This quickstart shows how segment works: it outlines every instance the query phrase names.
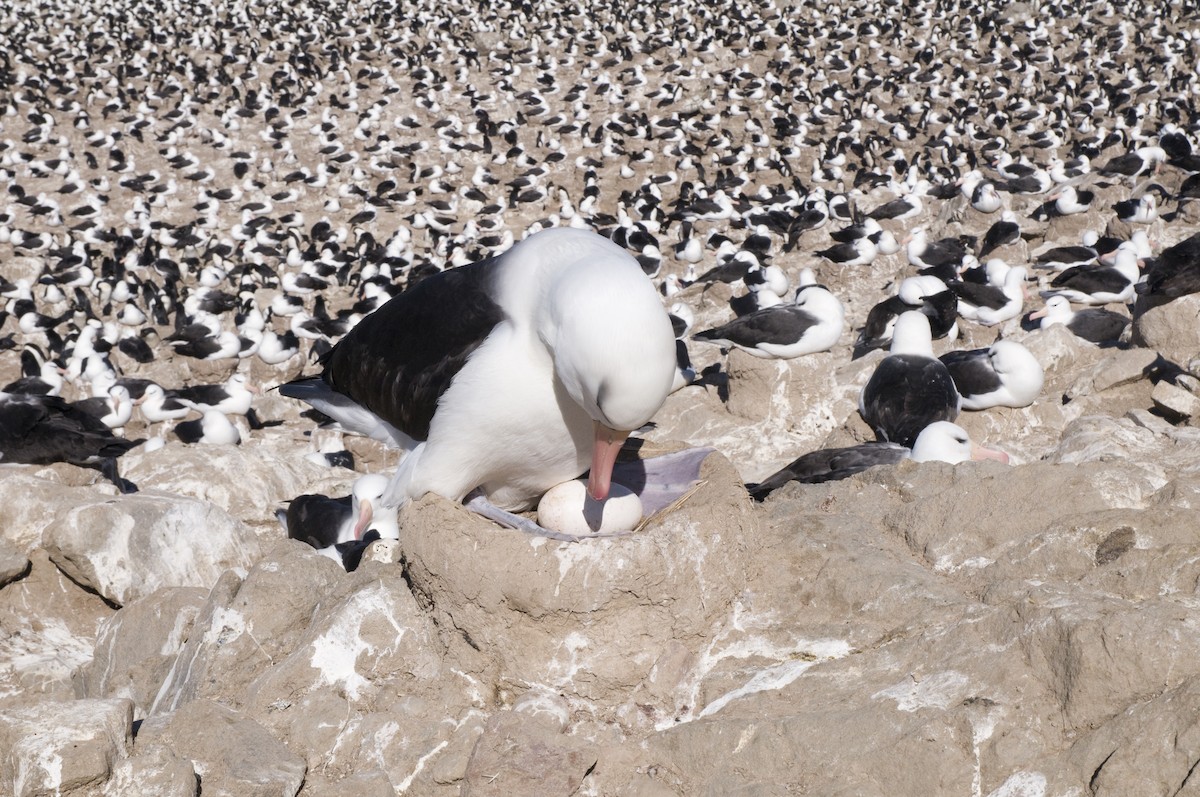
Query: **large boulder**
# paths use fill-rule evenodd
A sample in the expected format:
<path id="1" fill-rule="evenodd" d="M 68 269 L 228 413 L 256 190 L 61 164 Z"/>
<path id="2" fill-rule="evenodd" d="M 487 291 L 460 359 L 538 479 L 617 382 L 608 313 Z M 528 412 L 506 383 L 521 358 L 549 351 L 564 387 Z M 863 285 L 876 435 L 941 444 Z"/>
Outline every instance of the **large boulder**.
<path id="1" fill-rule="evenodd" d="M 162 746 L 179 759 L 190 761 L 202 783 L 204 794 L 229 797 L 294 797 L 300 790 L 306 770 L 305 763 L 259 724 L 235 711 L 210 701 L 198 700 L 185 704 L 175 711 L 153 717 L 143 722 L 137 742 L 137 752 L 141 754 Z M 172 782 L 180 778 L 173 774 Z"/>
<path id="2" fill-rule="evenodd" d="M 136 715 L 141 718 L 147 715 L 179 652 L 190 635 L 194 621 L 208 592 L 196 587 L 164 587 L 143 598 L 131 602 L 102 623 L 98 632 L 92 660 L 75 673 L 76 691 L 80 698 L 128 698 L 134 703 Z"/>
<path id="3" fill-rule="evenodd" d="M 1200 294 L 1191 294 L 1165 302 L 1158 300 L 1141 298 L 1136 306 L 1133 324 L 1132 342 L 1158 352 L 1172 362 L 1185 367 L 1200 356 Z"/>
<path id="4" fill-rule="evenodd" d="M 92 659 L 99 627 L 115 610 L 95 594 L 81 589 L 50 562 L 45 552 L 39 549 L 31 552 L 29 571 L 25 576 L 0 589 L 0 707 L 12 707 L 35 704 L 41 701 L 69 701 L 77 696 L 72 674 Z M 153 644 L 163 644 L 157 638 Z"/>
<path id="5" fill-rule="evenodd" d="M 211 587 L 222 573 L 231 568 L 249 568 L 261 555 L 262 544 L 253 529 L 212 504 L 193 499 L 147 492 L 102 502 L 85 504 L 66 512 L 45 535 L 44 544 L 54 563 L 73 579 L 118 606 L 148 595 L 160 588 L 180 586 Z"/>
<path id="6" fill-rule="evenodd" d="M 0 710 L 0 779 L 0 792 L 18 797 L 33 797 L 43 795 L 83 796 L 94 794 L 108 779 L 118 761 L 128 755 L 132 744 L 132 703 L 119 699 L 58 702 L 43 702 L 34 706 Z"/>
<path id="7" fill-rule="evenodd" d="M 215 506 L 248 523 L 279 529 L 274 512 L 287 501 L 302 493 L 348 494 L 355 474 L 343 469 L 334 470 L 316 465 L 297 452 L 297 441 L 293 439 L 294 430 L 268 430 L 258 432 L 255 445 L 206 445 L 201 447 L 173 444 L 148 452 L 138 448 L 121 458 L 122 475 L 134 482 L 143 490 L 191 498 Z"/>

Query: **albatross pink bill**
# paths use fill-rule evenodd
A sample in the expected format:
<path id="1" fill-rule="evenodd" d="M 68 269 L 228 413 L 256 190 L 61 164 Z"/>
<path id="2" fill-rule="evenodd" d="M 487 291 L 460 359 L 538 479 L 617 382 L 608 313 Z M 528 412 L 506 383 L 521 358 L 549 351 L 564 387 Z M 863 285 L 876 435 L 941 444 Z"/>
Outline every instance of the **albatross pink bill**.
<path id="1" fill-rule="evenodd" d="M 603 502 L 610 492 L 612 471 L 617 455 L 630 432 L 623 432 L 612 429 L 598 422 L 594 422 L 595 435 L 593 453 L 587 492 L 592 499 Z"/>
<path id="2" fill-rule="evenodd" d="M 360 540 L 368 527 L 369 527 L 373 517 L 373 508 L 370 500 L 362 500 L 360 508 L 360 512 L 353 532 L 355 540 Z"/>
<path id="3" fill-rule="evenodd" d="M 1003 463 L 1008 464 L 1009 460 L 1008 454 L 1000 450 L 988 448 L 971 443 L 971 459 L 976 461 L 987 460 L 995 460 Z"/>

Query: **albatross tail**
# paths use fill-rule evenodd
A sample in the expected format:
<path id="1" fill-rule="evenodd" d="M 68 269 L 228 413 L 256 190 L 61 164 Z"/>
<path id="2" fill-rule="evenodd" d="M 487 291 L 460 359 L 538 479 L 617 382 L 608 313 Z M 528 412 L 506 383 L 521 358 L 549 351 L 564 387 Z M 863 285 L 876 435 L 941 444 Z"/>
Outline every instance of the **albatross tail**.
<path id="1" fill-rule="evenodd" d="M 292 381 L 279 386 L 278 390 L 282 395 L 304 401 L 320 412 L 335 420 L 346 431 L 353 432 L 406 451 L 411 450 L 417 445 L 417 441 L 343 394 L 331 389 L 318 375 Z"/>

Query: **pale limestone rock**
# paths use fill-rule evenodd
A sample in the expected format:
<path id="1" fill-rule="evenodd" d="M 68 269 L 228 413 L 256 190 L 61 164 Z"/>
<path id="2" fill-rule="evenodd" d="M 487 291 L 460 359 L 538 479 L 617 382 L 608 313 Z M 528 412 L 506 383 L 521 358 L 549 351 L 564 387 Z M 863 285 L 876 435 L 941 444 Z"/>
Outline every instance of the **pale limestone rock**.
<path id="1" fill-rule="evenodd" d="M 1074 399 L 1109 390 L 1148 378 L 1147 370 L 1158 356 L 1154 351 L 1146 349 L 1130 349 L 1126 350 L 1114 350 L 1108 353 L 1094 366 L 1082 374 L 1066 392 L 1067 397 Z"/>
<path id="2" fill-rule="evenodd" d="M 35 548 L 41 546 L 43 532 L 59 517 L 82 500 L 95 500 L 99 495 L 85 488 L 70 488 L 58 483 L 31 475 L 24 465 L 19 468 L 0 468 L 0 536 L 26 555 Z"/>
<path id="3" fill-rule="evenodd" d="M 1114 418 L 1101 415 L 1086 415 L 1069 424 L 1063 431 L 1061 442 L 1049 458 L 1053 462 L 1074 463 L 1123 460 L 1122 475 L 1115 479 L 1105 477 L 1105 483 L 1111 492 L 1124 494 L 1131 507 L 1139 505 L 1143 498 L 1164 485 L 1169 479 L 1182 474 L 1195 474 L 1200 468 L 1200 464 L 1191 453 L 1191 446 L 1200 444 L 1200 430 L 1188 427 L 1173 427 L 1156 417 Z"/>
<path id="4" fill-rule="evenodd" d="M 141 745 L 135 754 L 120 761 L 113 769 L 112 776 L 105 784 L 102 793 L 103 797 L 125 797 L 136 794 L 140 797 L 194 797 L 199 793 L 200 783 L 192 762 L 175 754 L 163 746 Z"/>
<path id="5" fill-rule="evenodd" d="M 96 642 L 98 627 L 115 612 L 99 596 L 81 589 L 50 562 L 45 552 L 39 549 L 31 553 L 29 574 L 0 590 L 0 707 L 33 706 L 42 701 L 69 701 L 78 697 L 71 678 L 74 671 L 91 660 Z"/>
<path id="6" fill-rule="evenodd" d="M 1145 793 L 1186 794 L 1195 771 L 1194 751 L 1200 747 L 1200 727 L 1197 723 L 1197 713 L 1200 709 L 1200 679 L 1192 678 L 1177 686 L 1143 701 L 1134 702 L 1113 720 L 1086 734 L 1056 761 L 1049 761 L 1044 771 L 1051 775 L 1051 786 L 1077 783 L 1086 776 L 1090 793 L 1102 797 L 1114 797 L 1128 793 L 1133 783 Z"/>
<path id="7" fill-rule="evenodd" d="M 304 762 L 260 725 L 244 715 L 211 701 L 198 700 L 187 703 L 173 712 L 157 715 L 143 722 L 138 739 L 138 748 L 164 746 L 178 757 L 191 761 L 202 782 L 204 794 L 234 797 L 294 797 L 302 785 L 306 770 Z"/>
<path id="8" fill-rule="evenodd" d="M 198 697 L 223 698 L 223 703 L 239 708 L 246 698 L 246 688 L 254 679 L 293 652 L 293 645 L 311 622 L 314 609 L 336 583 L 346 577 L 339 566 L 298 541 L 282 541 L 240 581 L 232 572 L 225 573 L 201 607 L 186 642 L 156 697 L 154 711 L 170 710 Z"/>
<path id="9" fill-rule="evenodd" d="M 92 793 L 107 780 L 116 762 L 128 754 L 132 745 L 132 703 L 119 699 L 47 702 L 21 708 L 0 709 L 0 748 L 6 751 L 0 759 L 0 790 L 15 797 L 56 794 L 81 795 Z"/>
<path id="10" fill-rule="evenodd" d="M 1191 419 L 1200 416 L 1200 398 L 1189 391 L 1165 381 L 1161 381 L 1155 386 L 1151 396 L 1156 406 L 1163 410 L 1170 416 L 1181 417 L 1185 419 Z"/>
<path id="11" fill-rule="evenodd" d="M 328 774 L 317 772 L 306 775 L 303 790 L 304 797 L 343 797 L 348 794 L 357 797 L 396 797 L 396 790 L 383 772 L 378 769 L 366 772 L 355 772 L 343 777 L 332 777 Z"/>
<path id="12" fill-rule="evenodd" d="M 284 502 L 300 494 L 314 492 L 345 495 L 355 475 L 343 469 L 322 468 L 295 453 L 296 443 L 283 430 L 260 431 L 254 445 L 230 446 L 206 446 L 200 456 L 194 447 L 174 443 L 156 451 L 147 452 L 137 449 L 121 458 L 122 474 L 144 490 L 188 497 L 220 508 L 246 522 L 276 528 L 275 510 Z"/>
<path id="13" fill-rule="evenodd" d="M 1200 352 L 1200 294 L 1192 294 L 1161 303 L 1154 299 L 1141 299 L 1135 309 L 1132 342 L 1160 353 L 1169 360 L 1184 366 Z"/>
<path id="14" fill-rule="evenodd" d="M 164 587 L 183 586 L 211 587 L 224 570 L 234 567 L 247 568 L 260 556 L 261 544 L 253 529 L 213 505 L 195 500 L 162 494 L 139 493 L 113 501 L 85 504 L 69 511 L 46 533 L 45 545 L 53 561 L 73 579 L 89 587 L 119 606 Z"/>
<path id="15" fill-rule="evenodd" d="M 228 572 L 208 595 L 183 646 L 157 692 L 151 718 L 206 697 L 236 708 L 303 753 L 308 767 L 327 775 L 379 769 L 394 789 L 416 781 L 427 782 L 435 769 L 446 777 L 442 751 L 461 750 L 464 735 L 473 741 L 480 708 L 493 687 L 477 675 L 481 665 L 460 654 L 457 672 L 445 669 L 444 646 L 426 615 L 419 608 L 398 565 L 370 560 L 352 575 L 303 544 L 289 541 L 274 548 L 243 580 Z M 466 757 L 458 766 L 452 782 L 461 779 Z"/>
<path id="16" fill-rule="evenodd" d="M 159 689 L 192 629 L 193 623 L 207 595 L 207 590 L 191 587 L 164 587 L 125 606 L 101 625 L 98 633 L 93 660 L 76 672 L 76 686 L 79 697 L 105 698 L 124 697 L 133 701 L 137 717 L 146 717 Z"/>
<path id="17" fill-rule="evenodd" d="M 466 772 L 461 793 L 465 797 L 479 797 L 518 794 L 536 797 L 575 793 L 587 772 L 596 764 L 596 750 L 585 741 L 562 734 L 562 729 L 551 720 L 517 712 L 499 712 L 492 717 L 477 742 Z"/>
<path id="18" fill-rule="evenodd" d="M 30 567 L 30 561 L 28 557 L 11 543 L 0 537 L 0 588 L 20 578 L 28 572 Z"/>

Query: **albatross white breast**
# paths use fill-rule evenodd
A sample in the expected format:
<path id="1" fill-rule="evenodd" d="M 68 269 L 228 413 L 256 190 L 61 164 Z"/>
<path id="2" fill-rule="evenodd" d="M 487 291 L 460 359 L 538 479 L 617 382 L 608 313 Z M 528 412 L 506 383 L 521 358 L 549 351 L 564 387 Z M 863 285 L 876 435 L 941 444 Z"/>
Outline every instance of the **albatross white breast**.
<path id="1" fill-rule="evenodd" d="M 587 231 L 558 228 L 536 233 L 499 256 L 429 276 L 366 317 L 323 358 L 323 374 L 281 386 L 282 394 L 305 400 L 349 429 L 391 441 L 408 450 L 383 496 L 384 506 L 396 506 L 431 491 L 457 502 L 479 487 L 492 504 L 507 511 L 530 508 L 549 487 L 577 477 L 590 467 L 589 493 L 598 500 L 607 496 L 615 455 L 630 432 L 647 423 L 665 401 L 676 373 L 673 327 L 653 287 L 634 258 L 606 239 Z"/>

